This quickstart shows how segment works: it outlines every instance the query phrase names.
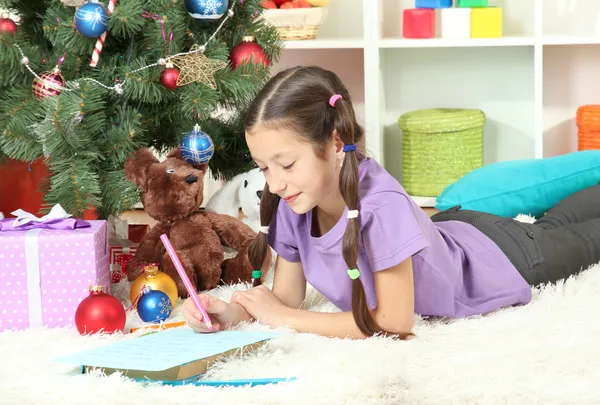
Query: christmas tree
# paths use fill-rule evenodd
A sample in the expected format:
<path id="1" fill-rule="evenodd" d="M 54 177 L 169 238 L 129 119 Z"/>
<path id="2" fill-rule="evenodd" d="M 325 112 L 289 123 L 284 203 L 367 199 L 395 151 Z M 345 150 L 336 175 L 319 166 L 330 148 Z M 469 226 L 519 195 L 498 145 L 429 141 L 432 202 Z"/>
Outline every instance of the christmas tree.
<path id="1" fill-rule="evenodd" d="M 209 166 L 214 177 L 226 180 L 253 167 L 244 139 L 243 121 L 248 104 L 269 78 L 271 64 L 278 60 L 282 45 L 276 30 L 260 18 L 263 11 L 259 0 L 109 0 L 104 2 L 76 0 L 0 0 L 0 43 L 0 155 L 23 161 L 44 159 L 51 174 L 43 186 L 45 201 L 44 211 L 58 202 L 73 215 L 79 216 L 94 208 L 99 218 L 116 215 L 137 203 L 139 190 L 125 179 L 122 169 L 126 156 L 139 147 L 150 146 L 163 153 L 179 145 L 189 135 L 208 134 L 211 148 Z"/>

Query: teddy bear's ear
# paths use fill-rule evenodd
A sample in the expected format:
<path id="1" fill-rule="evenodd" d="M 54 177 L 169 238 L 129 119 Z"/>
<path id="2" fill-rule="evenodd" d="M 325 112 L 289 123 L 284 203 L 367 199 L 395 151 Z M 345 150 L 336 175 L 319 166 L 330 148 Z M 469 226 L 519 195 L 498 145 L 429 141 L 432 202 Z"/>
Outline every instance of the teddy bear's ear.
<path id="1" fill-rule="evenodd" d="M 167 156 L 167 158 L 174 158 L 182 160 L 184 160 L 182 155 L 181 152 L 180 147 L 177 147 L 177 148 L 171 151 Z M 204 163 L 206 164 L 198 165 L 191 165 L 196 169 L 200 170 L 204 173 L 206 173 L 208 169 L 208 163 Z"/>
<path id="2" fill-rule="evenodd" d="M 183 158 L 181 152 L 180 147 L 177 147 L 170 152 L 168 153 L 167 158 L 174 158 L 178 159 L 183 160 Z"/>
<path id="3" fill-rule="evenodd" d="M 146 148 L 141 148 L 133 154 L 128 156 L 124 166 L 124 170 L 126 178 L 145 192 L 147 188 L 147 173 L 150 166 L 155 163 L 159 163 L 159 161 L 155 158 L 150 149 Z"/>

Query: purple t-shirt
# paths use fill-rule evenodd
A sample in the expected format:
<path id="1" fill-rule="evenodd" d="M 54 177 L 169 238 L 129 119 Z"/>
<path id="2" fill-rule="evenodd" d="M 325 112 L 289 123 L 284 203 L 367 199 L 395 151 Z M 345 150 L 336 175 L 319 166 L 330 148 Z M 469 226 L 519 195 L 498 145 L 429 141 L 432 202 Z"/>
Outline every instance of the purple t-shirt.
<path id="1" fill-rule="evenodd" d="M 365 158 L 359 165 L 359 183 L 361 238 L 358 265 L 369 308 L 376 308 L 374 273 L 392 267 L 412 256 L 415 296 L 415 313 L 426 316 L 460 317 L 486 313 L 499 308 L 529 303 L 532 295 L 531 288 L 499 248 L 485 235 L 470 224 L 454 221 L 433 223 L 427 215 L 408 195 L 401 185 L 373 159 Z M 347 222 L 347 209 L 334 227 L 320 238 L 311 235 L 312 210 L 302 215 L 295 214 L 285 201 L 281 199 L 276 217 L 270 226 L 269 245 L 288 262 L 301 262 L 307 281 L 323 295 L 343 311 L 351 311 L 351 283 L 342 254 L 342 241 Z"/>

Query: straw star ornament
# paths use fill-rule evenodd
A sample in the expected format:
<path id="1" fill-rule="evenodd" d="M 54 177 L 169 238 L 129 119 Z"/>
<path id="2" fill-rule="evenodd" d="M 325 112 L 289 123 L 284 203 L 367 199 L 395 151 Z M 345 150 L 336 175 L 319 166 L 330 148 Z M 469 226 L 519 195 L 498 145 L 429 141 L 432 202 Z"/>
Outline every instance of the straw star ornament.
<path id="1" fill-rule="evenodd" d="M 217 85 L 214 77 L 214 73 L 226 67 L 227 63 L 222 61 L 214 60 L 207 57 L 201 50 L 200 46 L 194 45 L 190 50 L 188 54 L 175 57 L 170 60 L 173 64 L 179 68 L 180 72 L 177 82 L 177 86 L 183 86 L 195 82 L 200 82 L 216 90 Z"/>

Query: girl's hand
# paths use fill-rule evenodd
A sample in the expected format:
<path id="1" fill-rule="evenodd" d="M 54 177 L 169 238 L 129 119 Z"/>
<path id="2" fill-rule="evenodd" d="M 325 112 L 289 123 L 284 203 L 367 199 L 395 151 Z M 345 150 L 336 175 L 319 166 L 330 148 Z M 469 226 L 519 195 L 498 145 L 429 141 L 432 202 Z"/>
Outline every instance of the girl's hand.
<path id="1" fill-rule="evenodd" d="M 211 320 L 214 331 L 224 330 L 227 325 L 237 321 L 236 316 L 240 314 L 232 306 L 232 305 L 215 297 L 206 294 L 202 294 L 198 296 L 201 304 L 208 314 Z M 184 304 L 184 317 L 192 329 L 197 332 L 204 333 L 211 332 L 203 321 L 203 316 L 189 297 Z"/>
<path id="2" fill-rule="evenodd" d="M 287 317 L 290 316 L 290 308 L 283 304 L 275 294 L 268 288 L 263 285 L 244 291 L 236 291 L 232 297 L 231 302 L 236 303 L 243 307 L 253 318 L 269 326 L 276 327 L 285 325 Z"/>

